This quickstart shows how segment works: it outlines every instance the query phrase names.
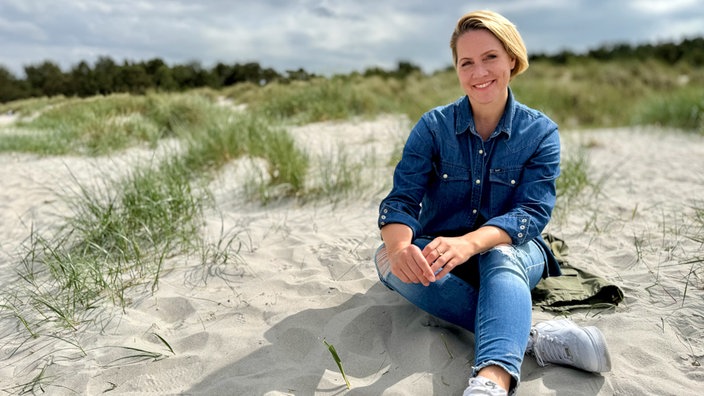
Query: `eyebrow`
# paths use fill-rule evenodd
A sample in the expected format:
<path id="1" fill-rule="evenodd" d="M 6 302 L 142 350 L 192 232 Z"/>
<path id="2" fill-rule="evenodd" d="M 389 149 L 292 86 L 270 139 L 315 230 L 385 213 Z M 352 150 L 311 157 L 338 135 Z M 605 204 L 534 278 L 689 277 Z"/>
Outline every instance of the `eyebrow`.
<path id="1" fill-rule="evenodd" d="M 479 57 L 482 57 L 492 53 L 499 52 L 499 50 L 494 48 L 486 51 L 480 54 Z M 472 58 L 468 57 L 464 56 L 466 57 L 459 57 L 458 60 L 470 59 Z"/>

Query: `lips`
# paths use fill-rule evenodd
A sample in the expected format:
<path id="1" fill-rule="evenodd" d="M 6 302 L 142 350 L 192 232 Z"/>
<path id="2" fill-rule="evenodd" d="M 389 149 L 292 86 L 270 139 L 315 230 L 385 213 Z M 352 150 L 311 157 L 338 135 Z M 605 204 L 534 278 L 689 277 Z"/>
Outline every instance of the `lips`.
<path id="1" fill-rule="evenodd" d="M 483 83 L 474 85 L 475 88 L 479 89 L 483 89 L 489 86 L 494 82 L 492 81 L 494 80 Z"/>

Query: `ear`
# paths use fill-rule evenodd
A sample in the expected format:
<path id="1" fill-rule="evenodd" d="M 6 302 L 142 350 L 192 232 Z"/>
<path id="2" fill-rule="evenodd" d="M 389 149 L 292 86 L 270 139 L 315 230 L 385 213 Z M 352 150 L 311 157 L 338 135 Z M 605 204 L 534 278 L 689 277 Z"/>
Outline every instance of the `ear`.
<path id="1" fill-rule="evenodd" d="M 511 61 L 511 68 L 509 68 L 513 71 L 515 69 L 516 65 L 516 58 L 514 57 L 512 57 L 510 63 Z"/>

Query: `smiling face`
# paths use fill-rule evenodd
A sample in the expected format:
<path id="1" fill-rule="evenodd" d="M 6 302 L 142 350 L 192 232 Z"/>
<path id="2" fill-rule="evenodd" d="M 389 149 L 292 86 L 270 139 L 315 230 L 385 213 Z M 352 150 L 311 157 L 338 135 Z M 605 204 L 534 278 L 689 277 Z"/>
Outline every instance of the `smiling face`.
<path id="1" fill-rule="evenodd" d="M 500 41 L 489 31 L 485 29 L 478 29 L 465 32 L 457 39 L 457 59 L 456 70 L 459 81 L 464 91 L 468 95 L 473 107 L 477 105 L 489 105 L 504 106 L 508 96 L 508 85 L 511 78 L 511 70 L 516 66 L 516 60 L 509 55 Z"/>

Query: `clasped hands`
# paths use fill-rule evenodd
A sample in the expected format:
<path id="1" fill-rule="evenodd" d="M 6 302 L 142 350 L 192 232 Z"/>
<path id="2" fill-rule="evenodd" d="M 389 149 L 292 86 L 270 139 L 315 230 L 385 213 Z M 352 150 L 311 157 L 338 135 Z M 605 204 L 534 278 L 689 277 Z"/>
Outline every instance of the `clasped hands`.
<path id="1" fill-rule="evenodd" d="M 441 279 L 457 266 L 466 262 L 474 253 L 469 243 L 463 237 L 438 237 L 432 240 L 422 251 L 418 246 L 410 244 L 395 250 L 388 251 L 388 255 L 392 273 L 405 283 L 421 283 L 426 286 L 435 281 Z"/>

